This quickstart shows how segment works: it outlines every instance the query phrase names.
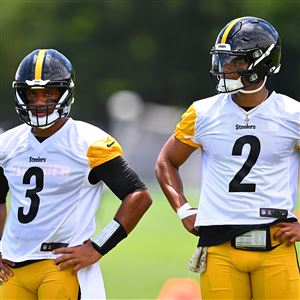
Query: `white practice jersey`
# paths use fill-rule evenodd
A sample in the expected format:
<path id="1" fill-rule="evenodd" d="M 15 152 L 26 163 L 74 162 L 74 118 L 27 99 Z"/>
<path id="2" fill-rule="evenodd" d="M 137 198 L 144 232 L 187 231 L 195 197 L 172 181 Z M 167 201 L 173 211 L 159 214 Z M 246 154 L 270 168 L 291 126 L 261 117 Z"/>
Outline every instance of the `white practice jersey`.
<path id="1" fill-rule="evenodd" d="M 69 119 L 61 129 L 41 143 L 37 140 L 31 132 L 31 127 L 24 124 L 7 131 L 0 136 L 0 164 L 8 181 L 11 194 L 11 206 L 6 222 L 2 239 L 2 258 L 17 262 L 33 259 L 55 258 L 51 251 L 47 251 L 47 243 L 65 243 L 71 246 L 83 242 L 91 237 L 95 230 L 95 214 L 98 207 L 103 186 L 102 182 L 92 186 L 87 179 L 92 168 L 108 161 L 122 154 L 122 150 L 119 144 L 110 136 L 100 129 L 86 123 Z"/>
<path id="2" fill-rule="evenodd" d="M 300 103 L 286 96 L 273 92 L 263 103 L 247 112 L 233 102 L 230 95 L 220 94 L 210 98 L 194 102 L 185 113 L 178 124 L 174 133 L 177 139 L 202 151 L 201 167 L 200 198 L 195 226 L 218 225 L 230 225 L 263 224 L 272 222 L 276 219 L 263 215 L 267 210 L 259 210 L 265 208 L 288 209 L 288 217 L 295 217 L 292 212 L 295 207 L 296 200 L 300 145 Z"/>

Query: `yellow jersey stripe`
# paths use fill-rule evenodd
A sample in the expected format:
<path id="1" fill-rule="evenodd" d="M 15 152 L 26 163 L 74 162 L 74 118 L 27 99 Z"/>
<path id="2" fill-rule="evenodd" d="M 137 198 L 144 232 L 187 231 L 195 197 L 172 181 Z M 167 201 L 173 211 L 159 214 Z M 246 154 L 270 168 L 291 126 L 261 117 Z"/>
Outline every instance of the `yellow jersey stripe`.
<path id="1" fill-rule="evenodd" d="M 201 145 L 194 142 L 193 139 L 195 135 L 195 123 L 197 116 L 194 105 L 193 103 L 182 116 L 182 120 L 178 123 L 174 132 L 174 136 L 180 141 L 193 147 L 197 148 L 201 147 Z"/>
<path id="2" fill-rule="evenodd" d="M 242 19 L 243 19 L 243 17 L 239 17 L 241 18 L 234 19 L 228 26 L 224 32 L 224 33 L 221 40 L 221 44 L 225 44 L 228 36 L 231 30 L 236 23 Z"/>
<path id="3" fill-rule="evenodd" d="M 106 140 L 98 140 L 89 146 L 87 153 L 88 162 L 91 169 L 104 163 L 118 156 L 122 156 L 122 149 L 120 145 L 115 139 L 110 136 L 108 136 Z"/>
<path id="4" fill-rule="evenodd" d="M 296 149 L 299 150 L 300 150 L 300 146 L 296 146 Z"/>
<path id="5" fill-rule="evenodd" d="M 43 63 L 46 51 L 46 49 L 43 49 L 39 51 L 36 62 L 35 71 L 35 78 L 33 79 L 37 80 L 41 80 L 42 78 L 42 71 Z"/>

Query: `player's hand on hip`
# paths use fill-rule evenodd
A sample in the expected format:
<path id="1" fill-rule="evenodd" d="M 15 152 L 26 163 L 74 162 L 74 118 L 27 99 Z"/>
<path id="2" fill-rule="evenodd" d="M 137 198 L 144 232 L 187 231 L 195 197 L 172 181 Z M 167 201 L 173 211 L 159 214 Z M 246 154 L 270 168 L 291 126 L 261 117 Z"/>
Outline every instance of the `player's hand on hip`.
<path id="1" fill-rule="evenodd" d="M 274 235 L 274 239 L 283 242 L 287 243 L 287 245 L 291 245 L 297 241 L 300 241 L 300 223 L 296 222 L 289 223 L 288 222 L 284 223 L 279 223 L 275 225 L 280 226 L 280 228 Z"/>
<path id="2" fill-rule="evenodd" d="M 12 277 L 14 275 L 12 271 L 9 267 L 9 266 L 13 267 L 14 265 L 14 263 L 10 261 L 0 258 L 0 285 L 4 282 L 8 281 L 8 276 Z"/>
<path id="3" fill-rule="evenodd" d="M 196 214 L 189 216 L 181 220 L 186 230 L 193 234 L 194 235 L 199 236 L 199 234 L 195 228 L 194 226 L 195 224 Z"/>
<path id="4" fill-rule="evenodd" d="M 98 261 L 102 256 L 99 252 L 96 251 L 92 245 L 90 239 L 82 245 L 71 247 L 65 247 L 53 250 L 53 254 L 61 254 L 61 256 L 57 257 L 54 261 L 55 264 L 58 265 L 59 270 L 63 270 L 67 268 L 72 267 L 74 272 L 78 272 L 79 270 L 92 264 Z"/>

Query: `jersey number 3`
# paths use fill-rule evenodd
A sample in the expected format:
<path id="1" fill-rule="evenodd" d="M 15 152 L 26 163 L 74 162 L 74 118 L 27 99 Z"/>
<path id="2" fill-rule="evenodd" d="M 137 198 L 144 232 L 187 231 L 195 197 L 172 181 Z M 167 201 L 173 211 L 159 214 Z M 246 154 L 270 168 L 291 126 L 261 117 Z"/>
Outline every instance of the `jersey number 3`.
<path id="1" fill-rule="evenodd" d="M 244 145 L 249 144 L 250 146 L 250 150 L 249 155 L 247 159 L 240 170 L 236 174 L 230 182 L 229 185 L 229 192 L 255 192 L 256 187 L 256 183 L 241 183 L 244 178 L 248 175 L 251 169 L 257 161 L 260 151 L 261 147 L 259 139 L 256 137 L 251 135 L 247 135 L 237 139 L 233 147 L 232 151 L 232 155 L 241 156 Z"/>
<path id="2" fill-rule="evenodd" d="M 28 223 L 32 221 L 36 216 L 39 208 L 40 200 L 40 199 L 37 193 L 41 191 L 43 191 L 42 190 L 44 186 L 44 174 L 42 169 L 38 167 L 30 167 L 25 173 L 23 179 L 23 184 L 30 184 L 31 179 L 34 175 L 36 183 L 36 184 L 35 188 L 31 189 L 27 189 L 26 192 L 25 197 L 30 198 L 31 202 L 29 209 L 27 214 L 24 214 L 24 207 L 19 207 L 18 210 L 18 218 L 21 223 Z"/>

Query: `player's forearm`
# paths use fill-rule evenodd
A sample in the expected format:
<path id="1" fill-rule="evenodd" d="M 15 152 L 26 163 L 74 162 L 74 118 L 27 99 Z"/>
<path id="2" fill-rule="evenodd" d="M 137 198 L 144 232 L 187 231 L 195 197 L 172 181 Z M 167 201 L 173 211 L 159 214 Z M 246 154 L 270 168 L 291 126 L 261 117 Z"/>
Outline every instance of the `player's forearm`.
<path id="1" fill-rule="evenodd" d="M 115 216 L 115 218 L 118 222 L 122 224 L 128 235 L 132 231 L 144 214 L 152 204 L 152 200 L 150 194 L 147 190 L 140 190 L 142 191 L 137 191 L 126 196 L 119 208 Z"/>
<path id="2" fill-rule="evenodd" d="M 177 167 L 174 166 L 167 157 L 160 155 L 157 161 L 155 170 L 157 179 L 165 195 L 173 209 L 176 211 L 187 201 L 183 193 L 183 187 L 180 175 Z"/>

